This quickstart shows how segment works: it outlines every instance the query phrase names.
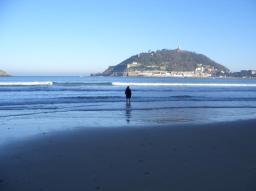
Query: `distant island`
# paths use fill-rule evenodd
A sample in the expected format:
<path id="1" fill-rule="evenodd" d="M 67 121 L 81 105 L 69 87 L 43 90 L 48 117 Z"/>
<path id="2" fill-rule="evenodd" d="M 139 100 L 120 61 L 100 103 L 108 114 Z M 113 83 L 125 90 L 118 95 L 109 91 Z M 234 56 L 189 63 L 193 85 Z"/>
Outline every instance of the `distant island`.
<path id="1" fill-rule="evenodd" d="M 125 60 L 119 64 L 115 66 L 111 66 L 101 73 L 92 74 L 92 76 L 134 76 L 157 77 L 199 77 L 203 78 L 210 77 L 256 77 L 256 71 L 249 71 L 241 73 L 239 72 L 233 73 L 226 67 L 212 60 L 203 54 L 199 54 L 194 52 L 178 49 L 170 50 L 166 49 L 154 51 L 150 51 L 138 54 L 131 57 Z"/>
<path id="2" fill-rule="evenodd" d="M 8 73 L 3 70 L 0 70 L 0 77 L 3 77 L 10 76 Z"/>

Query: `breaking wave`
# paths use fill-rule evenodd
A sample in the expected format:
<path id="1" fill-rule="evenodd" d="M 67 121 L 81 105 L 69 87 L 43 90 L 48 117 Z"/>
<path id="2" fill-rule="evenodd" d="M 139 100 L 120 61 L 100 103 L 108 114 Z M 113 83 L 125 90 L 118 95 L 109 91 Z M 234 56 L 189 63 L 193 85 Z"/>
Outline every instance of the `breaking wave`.
<path id="1" fill-rule="evenodd" d="M 185 86 L 208 87 L 256 87 L 256 84 L 244 84 L 238 83 L 240 84 L 230 83 L 144 83 L 122 82 L 113 82 L 112 85 L 115 86 Z"/>
<path id="2" fill-rule="evenodd" d="M 0 86 L 52 86 L 53 84 L 53 82 L 49 81 L 45 81 L 43 82 L 0 82 Z"/>

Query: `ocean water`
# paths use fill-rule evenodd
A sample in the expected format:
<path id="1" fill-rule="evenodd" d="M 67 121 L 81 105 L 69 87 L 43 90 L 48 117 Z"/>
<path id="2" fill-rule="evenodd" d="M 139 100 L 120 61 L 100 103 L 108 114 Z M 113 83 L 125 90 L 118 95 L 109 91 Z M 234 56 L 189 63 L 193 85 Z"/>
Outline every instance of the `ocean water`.
<path id="1" fill-rule="evenodd" d="M 0 78 L 0 145 L 4 143 L 40 134 L 45 134 L 57 131 L 70 130 L 78 128 L 117 127 L 133 127 L 162 125 L 189 124 L 195 124 L 256 118 L 256 80 L 250 79 L 201 79 L 179 78 L 160 78 L 104 77 L 6 77 Z M 133 93 L 132 100 L 130 105 L 126 104 L 124 92 L 127 85 L 130 85 Z"/>

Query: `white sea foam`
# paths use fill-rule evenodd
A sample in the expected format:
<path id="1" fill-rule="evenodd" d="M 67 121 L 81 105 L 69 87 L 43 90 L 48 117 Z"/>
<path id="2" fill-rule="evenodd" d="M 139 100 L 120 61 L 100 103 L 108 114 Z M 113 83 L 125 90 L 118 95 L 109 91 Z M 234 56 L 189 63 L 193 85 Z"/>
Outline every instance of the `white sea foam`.
<path id="1" fill-rule="evenodd" d="M 43 82 L 0 82 L 0 86 L 49 86 L 53 85 L 53 82 L 49 81 L 45 81 Z"/>
<path id="2" fill-rule="evenodd" d="M 256 87 L 256 84 L 246 84 L 224 83 L 146 83 L 122 82 L 113 82 L 112 85 L 115 86 L 189 86 L 206 87 Z"/>

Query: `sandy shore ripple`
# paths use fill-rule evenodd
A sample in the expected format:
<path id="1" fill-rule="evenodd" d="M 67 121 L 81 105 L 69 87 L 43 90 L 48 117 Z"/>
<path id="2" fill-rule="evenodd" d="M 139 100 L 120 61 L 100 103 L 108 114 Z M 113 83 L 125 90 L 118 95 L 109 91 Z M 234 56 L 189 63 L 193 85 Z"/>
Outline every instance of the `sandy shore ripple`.
<path id="1" fill-rule="evenodd" d="M 46 134 L 32 140 L 15 143 L 0 151 L 0 191 L 36 191 L 40 190 L 55 191 L 59 190 L 64 191 L 116 190 L 121 191 L 127 190 L 132 191 L 136 190 L 143 191 L 182 191 L 186 190 L 205 191 L 237 191 L 256 191 L 256 120 L 242 121 L 193 126 L 129 128 L 103 128 L 72 131 L 55 134 Z"/>

